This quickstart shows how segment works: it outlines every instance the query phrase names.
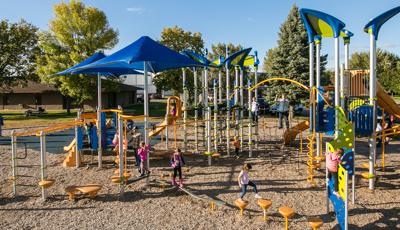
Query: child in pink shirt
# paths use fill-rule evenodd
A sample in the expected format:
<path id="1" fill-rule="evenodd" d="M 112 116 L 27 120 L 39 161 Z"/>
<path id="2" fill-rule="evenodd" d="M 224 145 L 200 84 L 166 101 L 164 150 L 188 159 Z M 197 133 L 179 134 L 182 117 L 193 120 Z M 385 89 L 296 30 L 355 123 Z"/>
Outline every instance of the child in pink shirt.
<path id="1" fill-rule="evenodd" d="M 326 166 L 328 170 L 328 177 L 332 179 L 333 179 L 334 186 L 334 190 L 333 194 L 337 196 L 339 196 L 338 189 L 338 165 L 340 164 L 342 155 L 343 155 L 344 151 L 341 147 L 334 152 L 328 152 L 328 154 L 326 156 Z"/>
<path id="2" fill-rule="evenodd" d="M 238 177 L 238 183 L 241 190 L 240 196 L 239 200 L 243 201 L 243 198 L 247 191 L 246 191 L 248 186 L 254 187 L 253 188 L 253 190 L 255 194 L 255 198 L 257 199 L 261 199 L 261 197 L 258 193 L 256 184 L 252 181 L 249 178 L 249 172 L 252 168 L 252 165 L 248 163 L 244 164 L 243 168 L 240 173 Z"/>
<path id="3" fill-rule="evenodd" d="M 144 145 L 146 144 L 142 141 L 140 144 L 140 148 L 137 150 L 137 154 L 140 158 L 141 162 L 140 163 L 141 175 L 139 176 L 143 176 L 145 175 L 145 171 L 148 175 L 150 172 L 146 166 L 148 153 L 149 153 L 150 145 Z"/>

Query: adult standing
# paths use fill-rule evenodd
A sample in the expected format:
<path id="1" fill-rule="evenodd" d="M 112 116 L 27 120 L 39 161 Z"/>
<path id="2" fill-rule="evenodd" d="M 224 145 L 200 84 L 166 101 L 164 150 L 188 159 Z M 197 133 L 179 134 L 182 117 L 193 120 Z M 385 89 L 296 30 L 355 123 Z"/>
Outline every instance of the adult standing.
<path id="1" fill-rule="evenodd" d="M 287 129 L 289 128 L 289 101 L 284 93 L 282 93 L 282 97 L 278 99 L 277 96 L 275 100 L 278 104 L 278 108 L 277 109 L 279 116 L 279 127 L 277 128 L 282 129 L 283 127 L 283 119 L 285 119 L 286 130 Z"/>
<path id="2" fill-rule="evenodd" d="M 256 122 L 258 122 L 258 117 L 259 105 L 255 97 L 254 96 L 252 100 L 251 107 L 252 119 L 253 123 Z"/>

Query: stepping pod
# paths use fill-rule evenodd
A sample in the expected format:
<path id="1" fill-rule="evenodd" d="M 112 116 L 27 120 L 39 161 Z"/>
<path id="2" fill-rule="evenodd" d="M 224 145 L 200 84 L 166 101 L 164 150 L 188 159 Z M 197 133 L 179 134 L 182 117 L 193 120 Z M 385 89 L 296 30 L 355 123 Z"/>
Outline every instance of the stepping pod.
<path id="1" fill-rule="evenodd" d="M 242 199 L 237 199 L 236 201 L 235 199 L 235 204 L 240 210 L 240 215 L 243 215 L 243 212 L 246 207 L 247 207 L 248 203 L 248 201 L 240 200 Z"/>
<path id="2" fill-rule="evenodd" d="M 309 223 L 313 230 L 316 230 L 323 225 L 323 221 L 319 218 L 313 217 L 308 219 L 308 223 Z"/>
<path id="3" fill-rule="evenodd" d="M 285 219 L 285 229 L 288 230 L 288 218 L 289 218 L 294 215 L 294 210 L 292 208 L 285 206 L 279 208 L 279 212 Z"/>
<path id="4" fill-rule="evenodd" d="M 260 199 L 258 200 L 258 204 L 263 210 L 263 218 L 266 222 L 267 218 L 267 211 L 272 204 L 273 203 L 269 200 L 264 199 Z"/>

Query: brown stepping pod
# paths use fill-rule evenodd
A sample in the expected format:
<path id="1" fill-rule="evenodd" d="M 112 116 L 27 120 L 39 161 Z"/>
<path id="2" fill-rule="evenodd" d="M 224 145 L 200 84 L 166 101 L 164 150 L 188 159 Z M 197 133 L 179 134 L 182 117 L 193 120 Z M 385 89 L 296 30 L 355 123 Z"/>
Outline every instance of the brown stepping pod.
<path id="1" fill-rule="evenodd" d="M 266 213 L 269 208 L 272 204 L 272 201 L 264 199 L 259 199 L 257 203 L 258 203 L 258 204 L 263 210 L 263 219 L 266 220 L 267 220 L 267 216 Z"/>
<path id="2" fill-rule="evenodd" d="M 89 185 L 81 186 L 69 186 L 65 188 L 66 191 L 69 197 L 69 201 L 70 199 L 71 201 L 75 199 L 75 195 L 79 192 L 84 194 L 88 194 L 90 198 L 95 198 L 95 197 L 100 189 L 101 191 L 102 185 L 96 184 L 87 184 Z"/>
<path id="3" fill-rule="evenodd" d="M 289 218 L 294 215 L 294 210 L 292 208 L 285 206 L 279 208 L 279 212 L 285 219 L 285 229 L 288 230 L 288 218 Z"/>
<path id="4" fill-rule="evenodd" d="M 54 184 L 55 180 L 51 179 L 47 179 L 40 181 L 38 184 L 39 186 L 44 188 L 48 188 L 52 186 Z"/>
<path id="5" fill-rule="evenodd" d="M 310 218 L 308 219 L 308 223 L 309 223 L 313 230 L 316 230 L 323 225 L 323 221 L 319 218 L 315 217 Z"/>
<path id="6" fill-rule="evenodd" d="M 248 201 L 240 200 L 242 199 L 237 199 L 236 201 L 235 199 L 235 204 L 240 210 L 240 215 L 243 215 L 243 212 L 246 207 L 247 207 L 248 203 Z"/>

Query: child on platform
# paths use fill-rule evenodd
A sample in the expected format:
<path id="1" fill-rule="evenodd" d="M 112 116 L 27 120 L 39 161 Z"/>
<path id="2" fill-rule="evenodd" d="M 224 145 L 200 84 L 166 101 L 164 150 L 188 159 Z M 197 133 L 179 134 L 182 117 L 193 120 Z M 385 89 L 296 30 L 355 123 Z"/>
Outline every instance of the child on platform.
<path id="1" fill-rule="evenodd" d="M 243 201 L 243 198 L 246 193 L 247 187 L 249 186 L 253 187 L 253 191 L 255 192 L 255 197 L 256 199 L 260 199 L 262 198 L 258 193 L 256 185 L 254 182 L 249 180 L 249 172 L 252 168 L 252 165 L 248 163 L 244 164 L 243 168 L 240 173 L 238 177 L 238 182 L 240 189 L 241 187 L 240 200 Z"/>
<path id="2" fill-rule="evenodd" d="M 146 172 L 146 174 L 150 174 L 150 172 L 147 167 L 146 165 L 147 163 L 147 159 L 150 148 L 150 145 L 145 145 L 145 142 L 142 141 L 140 144 L 140 148 L 138 149 L 137 154 L 140 158 L 140 172 L 141 172 L 140 176 L 144 176 Z"/>
<path id="3" fill-rule="evenodd" d="M 176 149 L 172 156 L 171 161 L 171 165 L 174 171 L 172 182 L 172 185 L 177 185 L 176 181 L 176 177 L 179 172 L 179 183 L 180 187 L 183 187 L 182 170 L 182 166 L 185 165 L 185 162 L 182 154 L 180 148 Z"/>
<path id="4" fill-rule="evenodd" d="M 334 186 L 334 190 L 333 194 L 339 197 L 338 188 L 338 165 L 340 164 L 342 155 L 343 155 L 344 151 L 342 148 L 338 148 L 333 152 L 328 152 L 328 154 L 326 156 L 326 166 L 328 170 L 328 177 L 333 180 Z"/>
<path id="5" fill-rule="evenodd" d="M 239 156 L 240 146 L 240 141 L 239 141 L 237 136 L 235 136 L 234 139 L 234 141 L 232 142 L 234 146 L 235 150 L 235 154 L 237 159 L 241 156 Z"/>

